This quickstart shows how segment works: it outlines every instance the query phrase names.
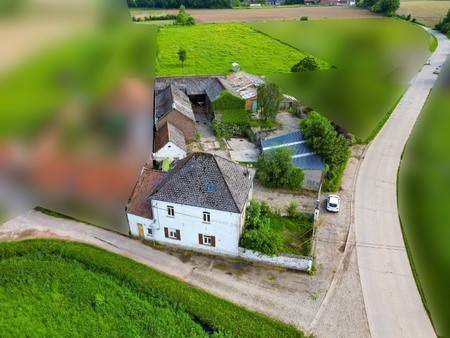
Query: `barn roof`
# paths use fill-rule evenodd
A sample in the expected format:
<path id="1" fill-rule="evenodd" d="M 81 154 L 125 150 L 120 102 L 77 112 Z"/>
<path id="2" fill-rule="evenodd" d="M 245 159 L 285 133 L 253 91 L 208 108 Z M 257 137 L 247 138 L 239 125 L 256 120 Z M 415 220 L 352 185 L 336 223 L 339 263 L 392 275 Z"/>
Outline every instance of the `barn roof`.
<path id="1" fill-rule="evenodd" d="M 163 117 L 168 113 L 174 109 L 175 109 L 192 120 L 196 120 L 189 99 L 185 93 L 172 84 L 170 84 L 161 92 L 156 96 L 155 103 L 156 113 L 156 118 L 159 119 Z"/>
<path id="2" fill-rule="evenodd" d="M 177 165 L 167 173 L 163 180 L 157 186 L 148 198 L 158 200 L 193 206 L 239 213 L 243 212 L 246 204 L 248 195 L 252 185 L 254 174 L 254 170 L 248 168 L 226 159 L 209 153 L 194 153 L 177 162 Z"/>
<path id="3" fill-rule="evenodd" d="M 262 141 L 261 145 L 263 149 L 263 154 L 273 149 L 281 147 L 286 147 L 292 150 L 293 155 L 292 161 L 295 167 L 305 169 L 318 169 L 325 170 L 325 165 L 322 159 L 317 155 L 313 149 L 306 144 L 306 141 L 300 131 L 296 131 L 291 133 L 267 139 Z"/>
<path id="4" fill-rule="evenodd" d="M 169 142 L 173 143 L 185 151 L 187 150 L 183 132 L 171 124 L 167 122 L 156 132 L 155 141 L 155 152 L 159 151 L 162 148 Z"/>

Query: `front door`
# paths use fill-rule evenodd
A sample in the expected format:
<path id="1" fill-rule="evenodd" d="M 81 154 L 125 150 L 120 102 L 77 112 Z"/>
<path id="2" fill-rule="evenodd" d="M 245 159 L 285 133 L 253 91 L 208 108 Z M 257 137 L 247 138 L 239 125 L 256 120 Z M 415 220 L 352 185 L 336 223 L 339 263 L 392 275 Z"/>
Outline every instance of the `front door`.
<path id="1" fill-rule="evenodd" d="M 252 111 L 255 112 L 256 112 L 257 108 L 257 101 L 256 100 L 252 102 Z"/>
<path id="2" fill-rule="evenodd" d="M 144 232 L 143 225 L 140 223 L 138 223 L 138 229 L 139 237 L 144 238 Z"/>

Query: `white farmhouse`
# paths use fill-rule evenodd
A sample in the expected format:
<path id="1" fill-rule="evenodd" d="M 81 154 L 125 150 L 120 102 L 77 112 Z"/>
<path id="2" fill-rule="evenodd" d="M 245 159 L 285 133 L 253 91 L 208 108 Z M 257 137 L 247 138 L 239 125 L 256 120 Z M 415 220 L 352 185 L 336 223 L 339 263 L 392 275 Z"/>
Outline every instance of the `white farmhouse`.
<path id="1" fill-rule="evenodd" d="M 156 133 L 155 140 L 154 142 L 155 152 L 153 156 L 156 161 L 161 161 L 165 158 L 169 158 L 170 162 L 184 158 L 186 155 L 186 145 L 184 136 L 182 131 L 177 128 L 168 122 L 161 127 Z"/>
<path id="2" fill-rule="evenodd" d="M 239 240 L 243 229 L 245 214 L 245 210 L 252 193 L 254 171 L 250 169 L 218 156 L 205 153 L 194 153 L 179 161 L 176 166 L 161 178 L 159 172 L 147 170 L 143 172 L 127 207 L 127 215 L 131 234 L 145 239 L 198 250 L 203 250 L 236 255 L 238 251 Z M 153 183 L 160 178 L 159 184 Z"/>

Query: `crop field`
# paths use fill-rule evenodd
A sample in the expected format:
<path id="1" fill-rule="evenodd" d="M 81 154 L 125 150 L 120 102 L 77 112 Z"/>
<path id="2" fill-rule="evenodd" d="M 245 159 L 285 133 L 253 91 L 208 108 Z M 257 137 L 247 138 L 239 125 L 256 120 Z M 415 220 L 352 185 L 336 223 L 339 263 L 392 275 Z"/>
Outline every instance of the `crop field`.
<path id="1" fill-rule="evenodd" d="M 398 9 L 398 14 L 407 15 L 411 14 L 412 18 L 416 18 L 417 21 L 432 28 L 443 18 L 444 18 L 447 12 L 450 8 L 450 1 L 401 1 L 399 11 Z"/>
<path id="2" fill-rule="evenodd" d="M 371 137 L 373 132 L 402 94 L 410 78 L 422 65 L 430 53 L 429 49 L 433 41 L 428 33 L 419 27 L 403 21 L 385 18 L 368 20 L 329 20 L 304 22 L 294 21 L 263 23 L 249 23 L 248 25 L 285 43 L 309 53 L 335 66 L 335 69 L 298 74 L 268 75 L 269 79 L 279 84 L 287 94 L 295 96 L 304 104 L 309 106 L 355 135 L 363 141 Z"/>
<path id="3" fill-rule="evenodd" d="M 450 337 L 450 324 L 448 315 L 450 311 L 450 291 L 449 287 L 450 283 L 450 208 L 449 181 L 450 159 L 450 136 L 448 127 L 450 123 L 450 102 L 449 88 L 434 88 L 430 95 L 413 131 L 405 149 L 399 173 L 398 188 L 399 208 L 404 234 L 408 244 L 411 263 L 415 266 L 416 280 L 422 289 L 422 296 L 425 300 L 438 337 Z"/>
<path id="4" fill-rule="evenodd" d="M 371 18 L 379 16 L 367 10 L 355 7 L 345 6 L 301 6 L 303 7 L 267 8 L 229 9 L 188 9 L 187 12 L 195 18 L 197 23 L 201 24 L 210 23 L 250 22 L 254 21 L 273 20 L 293 20 L 298 19 L 303 16 L 308 16 L 309 19 L 344 18 Z M 178 9 L 160 10 L 156 10 L 151 8 L 147 9 L 135 9 L 131 8 L 130 13 L 136 17 L 141 17 L 151 15 L 177 14 Z"/>
<path id="5" fill-rule="evenodd" d="M 297 49 L 258 32 L 244 24 L 209 24 L 190 27 L 161 27 L 158 34 L 158 46 L 157 75 L 163 76 L 172 75 L 211 74 L 225 74 L 231 72 L 231 64 L 236 61 L 243 71 L 259 75 L 278 73 L 288 73 L 293 65 L 308 55 Z M 185 49 L 187 57 L 183 68 L 176 52 L 181 48 Z M 328 68 L 328 64 L 322 61 L 317 60 L 322 68 Z"/>
<path id="6" fill-rule="evenodd" d="M 53 240 L 27 240 L 27 241 L 0 243 L 0 319 L 0 337 L 42 336 L 91 336 L 128 337 L 132 336 L 163 337 L 303 337 L 303 333 L 294 328 L 238 306 L 202 291 L 188 286 L 181 282 L 128 259 L 85 244 Z"/>

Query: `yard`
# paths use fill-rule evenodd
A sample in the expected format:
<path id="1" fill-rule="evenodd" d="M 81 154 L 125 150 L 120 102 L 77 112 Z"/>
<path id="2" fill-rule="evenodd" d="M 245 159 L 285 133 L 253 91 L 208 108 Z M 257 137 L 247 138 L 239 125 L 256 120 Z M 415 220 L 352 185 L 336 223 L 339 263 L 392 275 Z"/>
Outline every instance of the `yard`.
<path id="1" fill-rule="evenodd" d="M 399 173 L 398 186 L 399 207 L 402 225 L 411 263 L 415 269 L 416 280 L 429 313 L 438 336 L 450 336 L 450 324 L 448 320 L 450 292 L 450 248 L 449 244 L 450 234 L 450 208 L 449 184 L 450 156 L 450 136 L 448 129 L 450 122 L 450 106 L 449 83 L 446 87 L 434 88 L 430 95 L 418 120 L 405 149 Z"/>
<path id="2" fill-rule="evenodd" d="M 382 18 L 367 20 L 356 19 L 340 20 L 267 22 L 263 23 L 249 23 L 248 25 L 294 47 L 309 53 L 333 65 L 337 68 L 300 74 L 280 74 L 269 76 L 269 79 L 279 84 L 286 93 L 297 97 L 302 103 L 306 104 L 355 135 L 362 141 L 372 137 L 374 131 L 402 94 L 412 76 L 421 67 L 428 56 L 434 41 L 427 32 L 419 27 L 407 22 L 393 19 Z M 293 30 L 299 34 L 292 34 Z"/>
<path id="3" fill-rule="evenodd" d="M 185 336 L 194 337 L 260 337 L 264 336 L 283 337 L 303 337 L 303 333 L 292 327 L 228 302 L 128 259 L 85 244 L 44 239 L 0 243 L 0 300 L 2 304 L 0 311 L 0 336 L 7 336 L 142 336 L 165 337 Z"/>
<path id="4" fill-rule="evenodd" d="M 158 34 L 158 48 L 157 75 L 164 76 L 172 75 L 207 74 L 231 74 L 231 63 L 238 62 L 242 70 L 257 75 L 264 75 L 278 73 L 289 73 L 291 66 L 308 55 L 293 47 L 287 45 L 277 40 L 260 33 L 243 24 L 207 24 L 190 27 L 161 27 Z M 177 54 L 180 48 L 186 49 L 187 58 L 183 68 Z M 328 64 L 322 61 L 317 60 L 322 68 L 329 68 Z"/>

